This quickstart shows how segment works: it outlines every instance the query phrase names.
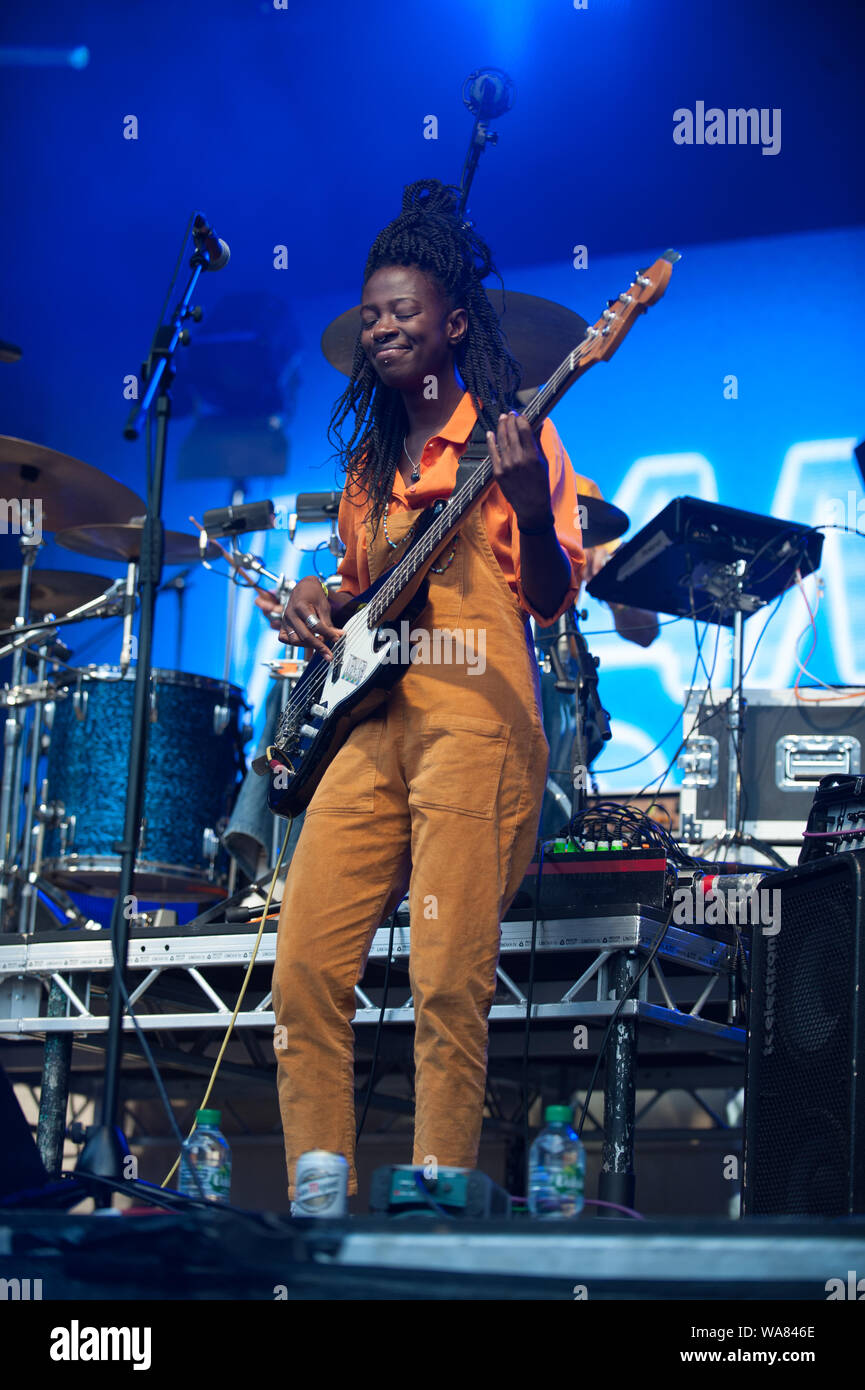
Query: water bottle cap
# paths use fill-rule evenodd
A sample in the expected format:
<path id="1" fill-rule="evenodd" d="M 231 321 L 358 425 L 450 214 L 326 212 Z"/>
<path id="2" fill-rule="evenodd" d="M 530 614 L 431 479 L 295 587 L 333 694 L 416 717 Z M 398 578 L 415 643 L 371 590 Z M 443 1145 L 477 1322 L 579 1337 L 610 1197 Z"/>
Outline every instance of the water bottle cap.
<path id="1" fill-rule="evenodd" d="M 572 1124 L 573 1112 L 571 1107 L 566 1105 L 548 1105 L 545 1110 L 545 1123 L 563 1123 Z"/>
<path id="2" fill-rule="evenodd" d="M 195 1120 L 197 1125 L 217 1127 L 221 1120 L 221 1111 L 216 1109 L 198 1109 L 195 1113 Z"/>

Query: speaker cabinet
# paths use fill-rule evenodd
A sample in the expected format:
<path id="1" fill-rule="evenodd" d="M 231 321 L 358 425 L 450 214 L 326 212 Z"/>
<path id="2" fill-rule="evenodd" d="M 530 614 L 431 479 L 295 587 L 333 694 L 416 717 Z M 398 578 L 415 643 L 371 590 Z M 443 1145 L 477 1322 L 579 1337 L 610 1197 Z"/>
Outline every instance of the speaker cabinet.
<path id="1" fill-rule="evenodd" d="M 865 946 L 863 916 L 864 851 L 848 852 L 768 877 L 763 886 L 780 895 L 780 915 L 773 914 L 779 930 L 755 926 L 752 945 L 744 1125 L 743 1216 L 790 1215 L 839 1216 L 865 1213 Z"/>

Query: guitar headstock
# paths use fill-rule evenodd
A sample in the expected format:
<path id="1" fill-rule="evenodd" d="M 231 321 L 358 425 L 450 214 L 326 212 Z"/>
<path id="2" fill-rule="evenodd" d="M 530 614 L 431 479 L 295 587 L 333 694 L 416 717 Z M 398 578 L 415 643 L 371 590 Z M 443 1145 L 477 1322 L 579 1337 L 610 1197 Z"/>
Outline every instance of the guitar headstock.
<path id="1" fill-rule="evenodd" d="M 580 376 L 597 362 L 607 360 L 613 355 L 639 316 L 662 297 L 668 285 L 673 264 L 681 258 L 678 252 L 669 249 L 647 270 L 638 272 L 628 289 L 612 300 L 595 325 L 588 328 L 582 341 L 563 361 L 544 386 L 525 408 L 524 413 L 530 420 L 538 421 L 553 408 Z"/>
<path id="2" fill-rule="evenodd" d="M 588 328 L 579 352 L 579 364 L 582 371 L 597 361 L 609 360 L 622 342 L 638 316 L 658 301 L 664 294 L 671 276 L 673 264 L 682 257 L 673 250 L 668 250 L 648 269 L 638 272 L 632 284 L 614 300 L 609 301 L 608 307 L 594 325 Z"/>

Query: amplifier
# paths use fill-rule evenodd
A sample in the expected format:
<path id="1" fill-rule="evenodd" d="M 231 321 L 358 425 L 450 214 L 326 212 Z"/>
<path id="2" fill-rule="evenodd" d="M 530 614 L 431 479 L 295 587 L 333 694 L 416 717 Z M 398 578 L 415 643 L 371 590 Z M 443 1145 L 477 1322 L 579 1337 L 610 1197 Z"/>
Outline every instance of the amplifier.
<path id="1" fill-rule="evenodd" d="M 754 933 L 752 945 L 744 1126 L 743 1213 L 748 1216 L 841 1216 L 865 1213 L 865 852 L 843 852 L 772 876 L 771 882 L 778 899 L 780 931 Z"/>
<path id="2" fill-rule="evenodd" d="M 677 881 L 676 869 L 657 848 L 611 848 L 616 842 L 593 842 L 589 848 L 561 838 L 544 854 L 538 914 L 544 920 L 636 913 L 641 906 L 664 910 L 669 903 Z M 507 915 L 510 920 L 530 920 L 533 916 L 537 889 L 538 861 L 532 861 Z"/>
<path id="3" fill-rule="evenodd" d="M 834 690 L 832 699 L 820 700 L 809 687 L 806 701 L 797 699 L 794 690 L 745 690 L 744 730 L 742 742 L 742 814 L 744 831 L 773 846 L 789 864 L 796 864 L 815 789 L 825 776 L 854 776 L 864 769 L 862 750 L 865 743 L 865 694 L 858 690 L 842 701 L 843 689 Z M 683 716 L 683 736 L 687 741 L 678 762 L 682 775 L 680 839 L 692 845 L 705 843 L 725 828 L 727 760 L 725 706 L 730 690 L 690 691 Z"/>
<path id="4" fill-rule="evenodd" d="M 833 776 L 822 778 L 815 793 L 805 832 L 805 837 L 799 857 L 799 864 L 809 863 L 842 852 L 865 848 L 865 776 Z"/>

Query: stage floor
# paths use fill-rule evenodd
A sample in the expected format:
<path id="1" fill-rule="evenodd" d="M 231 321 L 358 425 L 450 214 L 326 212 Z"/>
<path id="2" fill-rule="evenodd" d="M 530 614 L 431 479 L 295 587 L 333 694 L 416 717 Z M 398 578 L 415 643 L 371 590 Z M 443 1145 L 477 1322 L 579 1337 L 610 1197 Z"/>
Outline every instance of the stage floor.
<path id="1" fill-rule="evenodd" d="M 298 1220 L 268 1214 L 213 1210 L 177 1213 L 67 1215 L 53 1212 L 7 1211 L 0 1213 L 0 1242 L 5 1280 L 22 1280 L 18 1297 L 33 1297 L 34 1281 L 41 1280 L 38 1296 L 46 1300 L 352 1299 L 427 1300 L 455 1299 L 633 1300 L 813 1300 L 856 1297 L 856 1271 L 865 1275 L 865 1219 L 644 1222 L 585 1217 L 568 1224 L 527 1219 L 466 1223 L 438 1218 Z M 845 1291 L 853 1271 L 854 1292 Z"/>

